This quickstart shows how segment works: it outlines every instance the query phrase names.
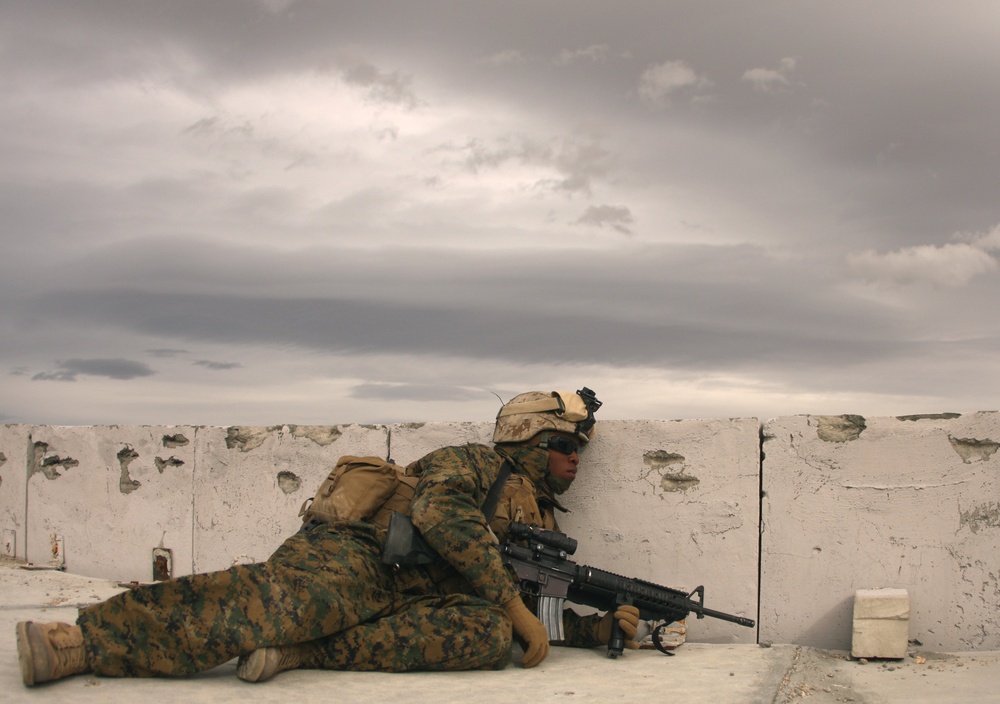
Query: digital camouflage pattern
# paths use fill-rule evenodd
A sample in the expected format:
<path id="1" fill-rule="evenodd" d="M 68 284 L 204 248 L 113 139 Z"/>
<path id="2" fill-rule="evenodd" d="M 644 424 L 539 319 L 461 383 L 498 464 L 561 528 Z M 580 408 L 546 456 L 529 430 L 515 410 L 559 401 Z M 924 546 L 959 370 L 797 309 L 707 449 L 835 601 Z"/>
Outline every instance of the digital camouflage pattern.
<path id="1" fill-rule="evenodd" d="M 504 565 L 493 535 L 482 512 L 482 506 L 492 485 L 499 474 L 504 458 L 497 452 L 483 445 L 466 445 L 459 447 L 447 447 L 433 452 L 411 465 L 409 470 L 420 477 L 410 506 L 410 517 L 425 540 L 449 566 L 470 584 L 476 594 L 494 604 L 501 605 L 517 597 L 518 592 Z M 511 460 L 516 472 L 524 462 L 513 456 Z M 547 456 L 547 451 L 535 450 L 534 454 L 543 453 Z"/>
<path id="2" fill-rule="evenodd" d="M 116 676 L 182 676 L 205 670 L 260 647 L 309 641 L 391 613 L 395 605 L 394 574 L 380 563 L 380 545 L 373 527 L 361 523 L 321 526 L 308 533 L 299 533 L 289 538 L 265 563 L 235 566 L 224 571 L 187 576 L 130 590 L 105 601 L 81 610 L 77 623 L 81 626 L 90 664 L 97 674 Z"/>
<path id="3" fill-rule="evenodd" d="M 442 564 L 396 570 L 380 562 L 384 530 L 365 522 L 329 523 L 291 537 L 264 563 L 236 566 L 224 571 L 187 576 L 136 588 L 80 611 L 79 621 L 91 667 L 98 674 L 113 676 L 184 676 L 211 668 L 259 648 L 300 644 L 303 668 L 400 671 L 503 668 L 509 661 L 513 627 L 500 605 L 519 594 L 503 563 L 481 508 L 505 458 L 510 459 L 515 471 L 501 498 L 492 527 L 500 538 L 511 518 L 556 528 L 553 508 L 561 508 L 546 483 L 548 451 L 532 447 L 471 445 L 439 449 L 410 466 L 420 477 L 411 506 L 412 521 L 443 558 Z M 598 617 L 564 614 L 567 645 L 595 647 Z"/>
<path id="4" fill-rule="evenodd" d="M 473 596 L 454 594 L 445 596 L 416 597 L 397 613 L 355 627 L 313 643 L 308 643 L 298 650 L 301 660 L 300 667 L 308 669 L 382 671 L 501 669 L 510 663 L 512 638 L 511 622 L 500 608 Z"/>
<path id="5" fill-rule="evenodd" d="M 547 392 L 532 391 L 516 395 L 498 411 L 493 437 L 493 443 L 519 443 L 529 441 L 540 433 L 547 431 L 557 431 L 575 435 L 580 442 L 585 443 L 592 439 L 594 432 L 593 412 L 601 405 L 591 391 L 585 387 L 582 392 L 557 391 Z M 590 396 L 586 399 L 581 395 L 589 392 Z"/>

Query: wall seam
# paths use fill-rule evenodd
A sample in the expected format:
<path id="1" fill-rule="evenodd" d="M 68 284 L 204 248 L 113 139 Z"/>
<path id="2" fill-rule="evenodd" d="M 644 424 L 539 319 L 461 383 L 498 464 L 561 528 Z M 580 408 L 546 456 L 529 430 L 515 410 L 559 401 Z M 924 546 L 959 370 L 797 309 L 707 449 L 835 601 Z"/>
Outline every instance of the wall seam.
<path id="1" fill-rule="evenodd" d="M 197 512 L 197 475 L 199 467 L 199 457 L 200 453 L 199 436 L 200 426 L 195 426 L 192 442 L 192 464 L 190 488 L 191 492 L 191 500 L 190 549 L 189 574 L 195 574 L 196 550 Z"/>
<path id="2" fill-rule="evenodd" d="M 764 465 L 765 459 L 764 444 L 765 440 L 764 425 L 760 424 L 758 430 L 758 539 L 757 556 L 758 560 L 757 571 L 757 595 L 756 634 L 757 642 L 760 642 L 761 625 L 760 621 L 762 601 L 763 567 L 764 510 Z"/>
<path id="3" fill-rule="evenodd" d="M 23 533 L 22 543 L 23 547 L 23 553 L 22 558 L 27 563 L 28 549 L 29 507 L 29 483 L 33 472 L 34 458 L 33 431 L 29 428 L 27 435 L 27 445 L 25 453 L 25 475 L 23 501 L 24 507 L 24 521 L 22 529 Z M 15 557 L 17 556 L 17 537 L 15 534 L 15 545 L 14 549 Z"/>

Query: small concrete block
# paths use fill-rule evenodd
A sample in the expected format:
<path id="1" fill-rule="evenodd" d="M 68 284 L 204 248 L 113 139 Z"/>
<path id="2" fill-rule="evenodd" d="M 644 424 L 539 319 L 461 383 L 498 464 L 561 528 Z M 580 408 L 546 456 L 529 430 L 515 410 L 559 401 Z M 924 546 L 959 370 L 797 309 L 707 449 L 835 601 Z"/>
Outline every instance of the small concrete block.
<path id="1" fill-rule="evenodd" d="M 906 589 L 857 590 L 855 596 L 851 655 L 856 658 L 888 658 L 899 659 L 905 657 L 908 644 L 909 598 Z"/>

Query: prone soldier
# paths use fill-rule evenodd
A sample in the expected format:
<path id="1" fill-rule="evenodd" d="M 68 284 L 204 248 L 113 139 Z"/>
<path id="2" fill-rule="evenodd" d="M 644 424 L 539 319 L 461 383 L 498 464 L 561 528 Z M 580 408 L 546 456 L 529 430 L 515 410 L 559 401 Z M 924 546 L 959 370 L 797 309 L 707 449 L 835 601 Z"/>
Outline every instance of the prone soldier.
<path id="1" fill-rule="evenodd" d="M 258 683 L 291 668 L 399 671 L 426 670 L 500 669 L 509 664 L 515 635 L 524 648 L 523 667 L 534 667 L 547 657 L 549 632 L 523 602 L 497 547 L 511 521 L 557 529 L 555 511 L 564 510 L 557 499 L 576 478 L 582 448 L 593 437 L 598 399 L 587 387 L 580 391 L 526 392 L 502 406 L 497 416 L 492 447 L 474 444 L 437 449 L 409 466 L 406 474 L 417 477 L 413 487 L 401 482 L 395 494 L 404 491 L 409 517 L 437 558 L 431 564 L 393 566 L 382 559 L 389 524 L 384 510 L 367 515 L 310 520 L 266 561 L 138 587 L 81 610 L 76 624 L 20 622 L 15 629 L 22 679 L 27 686 L 85 672 L 108 676 L 188 676 L 239 657 L 237 676 Z M 637 608 L 622 605 L 612 614 L 581 616 L 567 608 L 563 615 L 566 645 L 584 647 L 607 644 L 616 620 L 631 647 L 640 620 Z M 489 518 L 483 511 L 499 476 L 501 491 Z M 385 504 L 400 503 L 401 497 L 393 494 Z"/>

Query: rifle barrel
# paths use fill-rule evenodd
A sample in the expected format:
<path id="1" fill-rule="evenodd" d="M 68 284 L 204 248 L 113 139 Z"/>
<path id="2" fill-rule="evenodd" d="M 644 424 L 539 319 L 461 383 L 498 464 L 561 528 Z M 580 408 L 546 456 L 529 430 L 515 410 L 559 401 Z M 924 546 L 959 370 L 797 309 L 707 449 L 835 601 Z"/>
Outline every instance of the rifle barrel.
<path id="1" fill-rule="evenodd" d="M 738 616 L 702 607 L 691 610 L 697 614 L 699 619 L 705 616 L 733 623 L 743 626 L 751 628 L 755 627 L 755 621 L 746 617 Z"/>

